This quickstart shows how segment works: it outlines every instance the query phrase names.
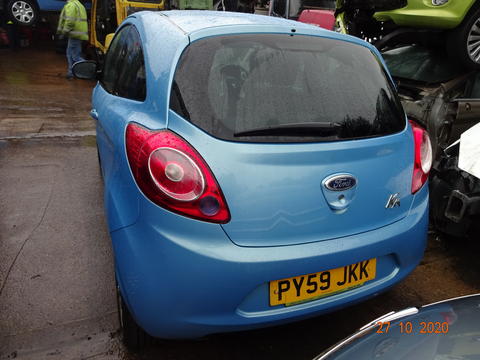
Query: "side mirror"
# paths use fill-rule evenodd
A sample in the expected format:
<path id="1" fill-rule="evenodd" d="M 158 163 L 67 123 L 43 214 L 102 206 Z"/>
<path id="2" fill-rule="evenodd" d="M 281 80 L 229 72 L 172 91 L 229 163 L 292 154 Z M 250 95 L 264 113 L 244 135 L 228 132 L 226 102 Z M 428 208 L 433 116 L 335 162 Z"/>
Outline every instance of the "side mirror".
<path id="1" fill-rule="evenodd" d="M 75 77 L 80 79 L 95 80 L 98 78 L 99 71 L 97 70 L 98 66 L 97 62 L 88 60 L 84 61 L 81 61 L 77 62 L 72 66 L 72 70 L 73 74 Z"/>

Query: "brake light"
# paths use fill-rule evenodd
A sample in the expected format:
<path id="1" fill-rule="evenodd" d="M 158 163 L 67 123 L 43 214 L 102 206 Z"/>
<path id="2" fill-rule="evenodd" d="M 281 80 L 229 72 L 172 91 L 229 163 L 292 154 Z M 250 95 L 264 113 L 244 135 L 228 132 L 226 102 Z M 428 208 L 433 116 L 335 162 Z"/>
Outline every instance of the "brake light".
<path id="1" fill-rule="evenodd" d="M 153 131 L 131 122 L 126 128 L 126 148 L 128 160 L 134 177 L 137 184 L 146 197 L 159 206 L 182 215 L 200 220 L 218 223 L 227 223 L 230 219 L 230 213 L 222 192 L 209 167 L 197 151 L 181 137 L 169 130 Z"/>
<path id="2" fill-rule="evenodd" d="M 431 144 L 428 133 L 422 128 L 414 122 L 410 121 L 411 126 L 413 131 L 415 152 L 414 161 L 414 166 L 411 191 L 413 195 L 415 193 L 423 186 L 423 184 L 427 181 L 429 172 L 431 168 L 432 164 L 432 149 Z"/>

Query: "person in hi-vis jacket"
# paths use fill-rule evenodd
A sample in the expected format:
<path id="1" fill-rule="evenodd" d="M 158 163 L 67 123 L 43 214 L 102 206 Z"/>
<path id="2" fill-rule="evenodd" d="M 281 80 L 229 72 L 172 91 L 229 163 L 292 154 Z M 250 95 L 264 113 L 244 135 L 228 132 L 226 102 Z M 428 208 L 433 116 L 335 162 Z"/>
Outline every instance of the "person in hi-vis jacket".
<path id="1" fill-rule="evenodd" d="M 59 38 L 68 37 L 68 43 L 66 53 L 68 64 L 68 69 L 66 77 L 70 80 L 73 76 L 72 69 L 73 63 L 83 60 L 82 53 L 82 41 L 88 40 L 88 27 L 86 10 L 82 3 L 78 0 L 68 0 L 61 12 L 58 25 L 57 32 Z"/>

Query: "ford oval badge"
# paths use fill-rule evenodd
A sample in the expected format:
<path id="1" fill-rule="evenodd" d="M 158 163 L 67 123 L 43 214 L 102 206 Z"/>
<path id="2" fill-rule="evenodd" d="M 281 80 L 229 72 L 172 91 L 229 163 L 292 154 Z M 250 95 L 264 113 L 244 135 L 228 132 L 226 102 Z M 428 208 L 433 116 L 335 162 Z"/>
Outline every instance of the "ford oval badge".
<path id="1" fill-rule="evenodd" d="M 352 175 L 348 174 L 338 174 L 340 175 L 335 175 L 324 180 L 324 185 L 328 190 L 335 191 L 344 191 L 352 188 L 356 186 L 357 182 L 355 178 Z"/>

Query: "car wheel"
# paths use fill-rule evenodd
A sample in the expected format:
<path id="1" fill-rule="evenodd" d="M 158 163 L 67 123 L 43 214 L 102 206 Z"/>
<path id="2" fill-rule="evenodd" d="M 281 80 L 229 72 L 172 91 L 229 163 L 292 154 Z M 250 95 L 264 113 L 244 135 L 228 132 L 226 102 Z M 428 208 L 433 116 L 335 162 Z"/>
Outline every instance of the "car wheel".
<path id="1" fill-rule="evenodd" d="M 480 6 L 477 6 L 471 10 L 468 16 L 467 15 L 462 24 L 452 31 L 450 33 L 447 38 L 447 47 L 449 55 L 452 59 L 469 69 L 480 69 Z"/>
<path id="2" fill-rule="evenodd" d="M 122 340 L 127 349 L 133 352 L 140 352 L 144 350 L 150 342 L 151 338 L 136 322 L 125 303 L 119 288 L 117 284 L 117 305 L 120 325 L 122 333 Z"/>
<path id="3" fill-rule="evenodd" d="M 16 24 L 26 26 L 31 26 L 35 24 L 38 18 L 39 11 L 36 4 L 33 0 L 13 0 L 8 3 L 7 10 L 9 18 L 11 18 Z"/>

